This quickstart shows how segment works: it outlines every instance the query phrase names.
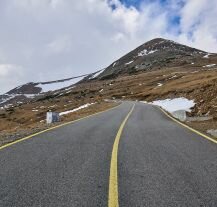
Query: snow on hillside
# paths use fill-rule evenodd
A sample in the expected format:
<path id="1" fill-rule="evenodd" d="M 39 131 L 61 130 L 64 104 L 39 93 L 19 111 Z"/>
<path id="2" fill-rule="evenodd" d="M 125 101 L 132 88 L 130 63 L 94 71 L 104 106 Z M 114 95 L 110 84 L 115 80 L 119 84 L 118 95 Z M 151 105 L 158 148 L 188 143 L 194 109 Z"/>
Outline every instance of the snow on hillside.
<path id="1" fill-rule="evenodd" d="M 27 98 L 34 98 L 38 95 L 40 94 L 22 94 Z"/>
<path id="2" fill-rule="evenodd" d="M 0 100 L 0 104 L 4 104 L 13 99 L 17 97 L 24 96 L 27 98 L 33 98 L 37 96 L 38 95 L 40 94 L 5 94 L 6 97 L 1 99 Z"/>
<path id="3" fill-rule="evenodd" d="M 2 104 L 6 103 L 6 102 L 11 100 L 12 99 L 16 97 L 16 95 L 12 94 L 8 95 L 10 94 L 5 94 L 6 97 L 0 100 L 0 104 Z"/>
<path id="4" fill-rule="evenodd" d="M 156 52 L 158 51 L 156 50 L 151 50 L 149 51 L 145 49 L 137 54 L 139 55 L 137 56 L 143 56 L 155 53 Z"/>
<path id="5" fill-rule="evenodd" d="M 167 111 L 171 113 L 175 111 L 182 110 L 184 110 L 190 112 L 192 107 L 194 107 L 195 104 L 193 100 L 189 100 L 185 98 L 181 97 L 182 98 L 167 99 L 163 100 L 159 100 L 151 102 L 151 104 L 156 105 L 161 107 Z"/>
<path id="6" fill-rule="evenodd" d="M 134 60 L 130 61 L 126 63 L 125 64 L 125 65 L 129 65 L 135 61 L 132 61 Z"/>
<path id="7" fill-rule="evenodd" d="M 202 57 L 205 58 L 209 58 L 209 54 L 210 55 L 208 52 L 205 56 Z"/>
<path id="8" fill-rule="evenodd" d="M 102 70 L 101 70 L 93 75 L 90 79 L 93 79 L 97 77 L 102 73 L 103 73 L 105 69 L 104 69 Z"/>
<path id="9" fill-rule="evenodd" d="M 216 64 L 215 64 L 209 64 L 211 65 L 206 65 L 202 67 L 209 67 L 207 68 L 212 67 L 216 66 Z"/>
<path id="10" fill-rule="evenodd" d="M 147 55 L 147 51 L 148 52 L 146 49 L 138 53 L 138 56 L 142 56 Z"/>
<path id="11" fill-rule="evenodd" d="M 88 103 L 86 104 L 85 104 L 79 107 L 72 110 L 67 111 L 59 113 L 60 116 L 75 112 L 82 109 L 86 108 L 96 103 Z"/>
<path id="12" fill-rule="evenodd" d="M 48 84 L 41 83 L 36 86 L 37 87 L 43 88 L 42 89 L 41 93 L 42 92 L 45 92 L 58 90 L 69 86 L 77 83 L 83 79 L 85 77 L 77 77 L 79 78 L 74 78 L 70 80 L 60 82 L 46 83 Z"/>

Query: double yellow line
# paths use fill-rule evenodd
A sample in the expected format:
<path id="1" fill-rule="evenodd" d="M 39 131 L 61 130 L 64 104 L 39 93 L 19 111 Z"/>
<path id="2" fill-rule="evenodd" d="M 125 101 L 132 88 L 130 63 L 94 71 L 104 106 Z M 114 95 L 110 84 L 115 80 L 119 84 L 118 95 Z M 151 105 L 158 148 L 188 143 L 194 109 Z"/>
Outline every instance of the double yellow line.
<path id="1" fill-rule="evenodd" d="M 119 206 L 118 197 L 118 159 L 118 148 L 120 139 L 125 125 L 130 116 L 134 109 L 135 105 L 135 103 L 125 118 L 120 127 L 116 136 L 115 141 L 113 145 L 113 147 L 111 159 L 110 169 L 109 186 L 109 192 L 108 203 L 108 207 L 117 207 Z"/>

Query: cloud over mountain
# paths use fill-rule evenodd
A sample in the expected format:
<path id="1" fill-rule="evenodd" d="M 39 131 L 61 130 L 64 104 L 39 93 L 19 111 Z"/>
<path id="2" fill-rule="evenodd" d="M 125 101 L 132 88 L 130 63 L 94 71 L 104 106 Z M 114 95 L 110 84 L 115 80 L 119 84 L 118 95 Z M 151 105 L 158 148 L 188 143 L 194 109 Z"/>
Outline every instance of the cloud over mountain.
<path id="1" fill-rule="evenodd" d="M 0 1 L 0 23 L 1 27 L 0 34 L 0 93 L 6 92 L 9 89 L 18 84 L 30 81 L 39 81 L 54 80 L 60 78 L 69 77 L 81 74 L 95 71 L 106 66 L 124 54 L 146 41 L 156 37 L 164 37 L 205 50 L 216 52 L 217 44 L 217 24 L 215 20 L 217 11 L 217 2 L 214 0 L 207 1 L 201 0 L 142 1 L 138 4 L 118 0 L 81 0 L 77 1 L 63 0 L 16 0 L 6 1 Z"/>

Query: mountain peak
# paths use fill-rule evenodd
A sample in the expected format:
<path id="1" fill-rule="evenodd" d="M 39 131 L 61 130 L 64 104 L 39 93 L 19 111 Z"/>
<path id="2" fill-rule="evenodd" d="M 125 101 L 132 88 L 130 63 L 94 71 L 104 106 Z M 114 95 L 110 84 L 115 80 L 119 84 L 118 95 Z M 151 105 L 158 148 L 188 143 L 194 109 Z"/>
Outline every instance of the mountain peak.
<path id="1" fill-rule="evenodd" d="M 158 37 L 159 38 L 155 38 L 150 40 L 145 43 L 145 44 L 150 43 L 158 43 L 164 41 L 172 41 L 167 39 L 166 39 Z"/>
<path id="2" fill-rule="evenodd" d="M 32 83 L 32 82 L 19 86 L 0 96 L 0 107 L 4 106 L 8 106 L 12 104 L 16 104 L 26 102 L 32 99 L 40 99 L 44 97 L 57 96 L 58 98 L 62 94 L 67 94 L 78 84 L 86 83 L 86 82 L 94 80 L 94 81 L 106 79 L 112 79 L 122 75 L 128 75 L 135 74 L 138 72 L 146 72 L 156 70 L 162 70 L 170 68 L 188 69 L 197 68 L 198 71 L 207 67 L 214 67 L 217 63 L 213 61 L 217 56 L 217 55 L 208 53 L 191 47 L 180 44 L 171 40 L 166 39 L 162 38 L 155 38 L 143 44 L 135 49 L 114 62 L 111 65 L 104 69 L 88 74 L 69 78 L 46 82 L 40 82 Z"/>
<path id="3" fill-rule="evenodd" d="M 175 41 L 163 38 L 155 38 L 153 39 L 152 39 L 144 43 L 143 45 L 147 45 L 160 44 L 165 43 L 176 44 L 180 44 L 176 42 Z"/>
<path id="4" fill-rule="evenodd" d="M 192 48 L 188 46 L 186 46 L 171 40 L 160 38 L 155 38 L 145 43 L 139 47 L 149 50 L 167 50 L 176 50 L 188 52 L 204 52 L 199 50 Z"/>
<path id="5" fill-rule="evenodd" d="M 206 52 L 184 45 L 178 43 L 174 41 L 162 38 L 155 38 L 145 43 L 124 56 L 113 63 L 98 77 L 101 78 L 112 78 L 121 74 L 130 73 L 134 73 L 140 71 L 162 69 L 166 67 L 181 66 L 191 64 L 196 58 L 200 58 L 207 54 Z"/>

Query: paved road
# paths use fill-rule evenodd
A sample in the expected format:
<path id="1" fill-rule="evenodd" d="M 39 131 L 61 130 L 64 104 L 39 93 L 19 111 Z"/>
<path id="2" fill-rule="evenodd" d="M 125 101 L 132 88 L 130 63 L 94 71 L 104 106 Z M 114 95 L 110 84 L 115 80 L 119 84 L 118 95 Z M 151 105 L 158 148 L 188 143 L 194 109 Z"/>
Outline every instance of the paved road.
<path id="1" fill-rule="evenodd" d="M 114 141 L 121 124 L 132 107 L 133 102 L 126 102 L 114 109 L 80 121 L 42 134 L 35 137 L 0 150 L 0 207 L 42 207 L 59 206 L 70 207 L 74 206 L 85 207 L 108 206 L 109 176 L 111 157 Z M 163 206 L 167 207 L 182 206 L 210 206 L 217 207 L 217 145 L 182 127 L 165 116 L 161 111 L 154 107 L 137 102 L 135 107 L 123 130 L 118 149 L 118 178 L 119 206 L 126 207 Z"/>

